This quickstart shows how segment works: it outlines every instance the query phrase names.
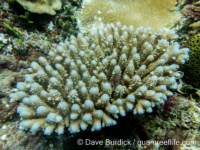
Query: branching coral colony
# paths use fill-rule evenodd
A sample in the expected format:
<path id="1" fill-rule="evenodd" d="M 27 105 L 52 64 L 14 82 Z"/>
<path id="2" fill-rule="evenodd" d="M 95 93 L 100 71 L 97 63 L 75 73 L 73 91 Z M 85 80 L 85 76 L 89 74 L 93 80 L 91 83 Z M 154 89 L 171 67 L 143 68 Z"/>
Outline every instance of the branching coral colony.
<path id="1" fill-rule="evenodd" d="M 34 135 L 38 130 L 43 130 L 45 135 L 49 135 L 55 130 L 59 135 L 64 133 L 64 127 L 67 126 L 71 133 L 75 133 L 87 129 L 88 125 L 92 126 L 91 131 L 101 130 L 102 127 L 109 126 L 118 124 L 115 119 L 120 115 L 125 116 L 127 111 L 133 111 L 133 114 L 143 114 L 145 111 L 151 113 L 154 106 L 162 103 L 170 96 L 174 94 L 169 90 L 177 88 L 176 78 L 181 78 L 181 73 L 177 71 L 179 64 L 183 64 L 189 59 L 188 48 L 180 49 L 180 44 L 172 40 L 178 37 L 174 32 L 170 32 L 165 36 L 162 29 L 157 32 L 153 32 L 151 27 L 146 28 L 140 27 L 135 30 L 132 25 L 122 27 L 120 21 L 115 24 L 108 24 L 103 28 L 94 29 L 86 37 L 79 33 L 77 37 L 71 36 L 70 41 L 60 42 L 56 49 L 49 52 L 50 62 L 43 57 L 39 57 L 38 62 L 31 62 L 30 74 L 25 74 L 25 81 L 17 83 L 18 92 L 10 94 L 10 102 L 14 102 L 17 100 L 22 100 L 17 110 L 22 120 L 19 129 L 27 130 L 28 128 Z M 111 87 L 111 84 L 116 77 L 121 80 Z"/>

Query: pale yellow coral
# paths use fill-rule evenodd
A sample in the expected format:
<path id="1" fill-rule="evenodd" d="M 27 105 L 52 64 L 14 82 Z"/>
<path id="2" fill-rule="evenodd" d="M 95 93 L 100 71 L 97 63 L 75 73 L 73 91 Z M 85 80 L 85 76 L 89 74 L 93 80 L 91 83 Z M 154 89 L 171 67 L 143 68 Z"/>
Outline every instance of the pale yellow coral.
<path id="1" fill-rule="evenodd" d="M 133 25 L 136 27 L 142 26 L 146 27 L 150 26 L 154 28 L 155 32 L 156 31 L 161 28 L 162 28 L 168 24 L 172 23 L 179 18 L 179 13 L 170 11 L 170 10 L 175 9 L 175 6 L 176 0 L 84 0 L 82 6 L 83 4 L 83 8 L 79 10 L 76 14 L 77 22 L 78 20 L 78 25 L 82 33 L 87 31 L 100 25 L 103 26 L 107 24 L 108 23 L 115 23 L 119 21 L 124 25 Z"/>
<path id="2" fill-rule="evenodd" d="M 61 0 L 32 0 L 34 1 L 30 0 L 15 0 L 19 3 L 26 9 L 30 11 L 31 12 L 41 14 L 45 13 L 47 14 L 54 15 L 56 14 L 55 10 L 60 10 L 61 8 Z"/>

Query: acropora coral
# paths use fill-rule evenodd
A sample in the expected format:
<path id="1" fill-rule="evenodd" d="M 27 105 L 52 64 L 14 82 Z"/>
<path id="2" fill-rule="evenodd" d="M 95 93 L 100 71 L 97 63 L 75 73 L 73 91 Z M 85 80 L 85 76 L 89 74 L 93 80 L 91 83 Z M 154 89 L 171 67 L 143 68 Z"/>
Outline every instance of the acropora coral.
<path id="1" fill-rule="evenodd" d="M 85 130 L 91 125 L 91 131 L 101 130 L 101 128 L 117 124 L 116 119 L 120 116 L 126 116 L 127 112 L 131 111 L 135 114 L 151 113 L 154 106 L 163 103 L 167 100 L 167 96 L 173 96 L 172 90 L 178 89 L 176 79 L 181 77 L 181 73 L 177 71 L 179 64 L 184 64 L 189 58 L 189 48 L 180 48 L 179 42 L 173 42 L 174 39 L 178 38 L 174 31 L 164 34 L 162 29 L 154 33 L 151 27 L 146 28 L 142 27 L 134 29 L 133 25 L 123 27 L 119 21 L 115 25 L 111 23 L 102 28 L 94 29 L 86 37 L 79 33 L 77 37 L 71 35 L 70 41 L 60 42 L 56 49 L 48 53 L 49 61 L 43 57 L 39 57 L 38 62 L 32 62 L 29 69 L 30 74 L 25 74 L 25 82 L 17 82 L 17 91 L 9 95 L 11 103 L 21 99 L 20 107 L 16 108 L 22 121 L 19 128 L 23 130 L 30 130 L 34 134 L 43 129 L 45 135 L 49 135 L 54 131 L 59 134 L 63 134 L 65 125 L 71 133 L 81 132 L 79 130 Z M 111 85 L 114 79 L 119 79 L 119 82 L 114 81 L 114 86 Z"/>
<path id="2" fill-rule="evenodd" d="M 29 0 L 15 0 L 20 4 L 26 9 L 31 12 L 41 14 L 45 13 L 50 15 L 54 15 L 56 14 L 55 10 L 60 10 L 61 8 L 61 4 L 62 6 L 61 0 L 33 0 L 35 1 Z"/>
<path id="3" fill-rule="evenodd" d="M 190 53 L 189 51 L 190 59 L 190 60 L 185 63 L 185 64 L 181 66 L 181 70 L 184 71 L 184 80 L 188 83 L 196 87 L 200 87 L 200 58 L 199 60 L 200 54 L 200 44 L 199 40 L 200 36 L 200 33 L 197 33 L 190 38 L 184 46 L 190 48 Z"/>
<path id="4" fill-rule="evenodd" d="M 101 1 L 95 0 L 84 0 L 82 3 L 82 8 L 77 11 L 76 16 L 77 21 L 79 29 L 83 33 L 87 32 L 91 29 L 95 28 L 101 25 L 102 27 L 109 23 L 115 23 L 119 21 L 120 21 L 122 25 L 133 25 L 136 27 L 142 26 L 146 27 L 150 26 L 151 27 L 156 31 L 164 27 L 169 24 L 173 24 L 179 17 L 180 19 L 180 13 L 176 11 L 169 11 L 175 9 L 176 0 L 167 0 L 163 1 L 159 0 L 99 0 Z"/>

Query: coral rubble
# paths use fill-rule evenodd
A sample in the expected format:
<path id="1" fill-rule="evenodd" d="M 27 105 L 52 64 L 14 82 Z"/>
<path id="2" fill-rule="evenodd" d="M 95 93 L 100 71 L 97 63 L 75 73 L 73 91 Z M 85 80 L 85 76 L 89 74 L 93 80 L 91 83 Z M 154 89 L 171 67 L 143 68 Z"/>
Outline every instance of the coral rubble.
<path id="1" fill-rule="evenodd" d="M 45 149 L 47 144 L 45 143 L 47 142 L 43 137 L 42 133 L 37 134 L 37 136 L 34 136 L 30 134 L 23 131 L 17 129 L 19 125 L 19 121 L 15 122 L 8 122 L 2 126 L 1 125 L 0 136 L 0 149 L 5 150 L 9 150 L 13 149 L 18 150 L 25 150 L 30 149 L 34 150 L 41 149 Z"/>
<path id="2" fill-rule="evenodd" d="M 5 47 L 5 51 L 8 52 L 12 52 L 13 48 L 13 46 L 11 44 L 7 45 L 8 43 L 9 38 L 8 40 L 7 35 L 7 34 L 0 33 L 0 48 L 1 50 L 3 46 L 4 47 L 6 45 L 8 46 Z"/>
<path id="3" fill-rule="evenodd" d="M 0 97 L 4 97 L 9 95 L 9 94 L 13 88 L 11 85 L 16 82 L 19 82 L 24 81 L 24 74 L 28 73 L 26 69 L 23 68 L 26 68 L 30 65 L 28 64 L 30 63 L 19 60 L 16 60 L 14 56 L 8 56 L 1 54 L 0 57 Z"/>
<path id="4" fill-rule="evenodd" d="M 15 0 L 19 3 L 26 9 L 31 12 L 40 14 L 44 13 L 52 15 L 55 15 L 56 14 L 55 10 L 60 10 L 61 8 L 61 4 L 62 6 L 61 0 L 33 0 L 35 1 L 29 0 Z"/>
<path id="5" fill-rule="evenodd" d="M 18 108 L 19 104 L 18 102 L 10 103 L 12 104 L 7 103 L 7 104 L 3 102 L 7 102 L 7 100 L 3 100 L 8 98 L 2 98 L 0 102 L 0 122 L 4 122 L 11 118 L 12 118 L 12 117 L 16 112 L 17 106 Z"/>
<path id="6" fill-rule="evenodd" d="M 80 30 L 82 33 L 86 32 L 91 29 L 94 28 L 98 27 L 99 25 L 104 26 L 108 23 L 115 23 L 119 21 L 124 25 L 133 25 L 136 27 L 142 26 L 146 27 L 150 26 L 154 28 L 156 31 L 166 26 L 166 25 L 174 23 L 180 16 L 179 12 L 175 12 L 169 11 L 175 9 L 175 6 L 176 0 L 166 0 L 164 1 L 156 0 L 103 0 L 97 1 L 99 0 L 84 0 L 82 3 L 82 7 L 83 8 L 78 11 L 77 11 L 76 15 L 78 26 Z"/>
<path id="7" fill-rule="evenodd" d="M 25 74 L 25 81 L 16 83 L 18 91 L 9 95 L 11 102 L 22 100 L 17 110 L 22 120 L 19 129 L 28 130 L 29 128 L 33 135 L 40 130 L 43 130 L 45 135 L 49 135 L 55 130 L 59 135 L 64 133 L 65 125 L 71 133 L 75 133 L 81 130 L 86 130 L 89 125 L 91 125 L 91 131 L 101 130 L 103 127 L 117 124 L 116 120 L 120 115 L 125 116 L 127 111 L 131 111 L 135 114 L 143 114 L 145 111 L 151 113 L 154 106 L 163 103 L 168 97 L 174 94 L 169 90 L 177 89 L 176 78 L 181 78 L 181 73 L 178 72 L 179 64 L 184 64 L 189 58 L 188 54 L 189 48 L 184 48 L 180 49 L 180 45 L 174 41 L 178 36 L 172 31 L 165 35 L 162 29 L 154 33 L 151 27 L 145 28 L 139 26 L 136 30 L 132 25 L 123 27 L 119 21 L 115 24 L 108 24 L 103 28 L 94 29 L 85 38 L 80 32 L 77 37 L 71 35 L 70 41 L 60 42 L 56 49 L 48 53 L 50 61 L 43 57 L 39 57 L 38 62 L 32 62 L 29 69 L 30 74 Z"/>
<path id="8" fill-rule="evenodd" d="M 155 113 L 154 115 L 145 116 L 144 127 L 144 131 L 145 129 L 146 133 L 150 138 L 150 139 L 155 141 L 160 140 L 162 141 L 165 140 L 173 139 L 177 141 L 182 144 L 169 144 L 168 146 L 160 145 L 160 149 L 167 149 L 171 146 L 171 149 L 178 149 L 182 150 L 191 149 L 199 149 L 200 145 L 199 135 L 199 131 L 198 130 L 200 126 L 200 104 L 194 101 L 189 97 L 188 98 L 176 93 L 171 97 L 169 97 L 167 101 L 163 104 L 161 111 L 159 110 L 158 109 L 158 114 Z M 181 141 L 187 141 L 187 144 L 184 142 Z"/>
<path id="9" fill-rule="evenodd" d="M 13 71 L 20 71 L 20 69 L 25 68 L 27 68 L 29 65 L 29 63 L 24 61 L 15 59 L 15 57 L 11 55 L 12 56 L 6 55 L 1 54 L 0 57 L 0 68 L 1 70 L 1 66 L 5 65 L 6 67 L 4 68 L 6 68 Z"/>
<path id="10" fill-rule="evenodd" d="M 30 33 L 24 32 L 23 35 L 24 35 L 24 39 L 21 43 L 17 42 L 17 39 L 16 38 L 12 39 L 13 48 L 14 48 L 16 52 L 27 53 L 31 53 L 29 52 L 28 52 L 31 48 L 38 52 L 42 52 L 43 54 L 47 54 L 50 49 L 51 51 L 51 45 L 49 41 L 47 41 L 47 37 L 42 34 L 35 33 L 31 32 Z"/>

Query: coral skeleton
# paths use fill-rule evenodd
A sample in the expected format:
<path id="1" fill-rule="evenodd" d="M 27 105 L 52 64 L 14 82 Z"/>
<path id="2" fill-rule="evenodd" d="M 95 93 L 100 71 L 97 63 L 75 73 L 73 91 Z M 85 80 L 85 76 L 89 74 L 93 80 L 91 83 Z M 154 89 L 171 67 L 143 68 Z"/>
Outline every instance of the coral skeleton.
<path id="1" fill-rule="evenodd" d="M 177 84 L 176 79 L 182 75 L 177 70 L 179 66 L 189 59 L 188 53 L 189 49 L 185 48 L 180 49 L 179 43 L 173 40 L 178 37 L 174 32 L 169 32 L 168 34 L 164 34 L 162 29 L 154 33 L 151 27 L 145 28 L 139 26 L 136 30 L 132 25 L 123 27 L 119 21 L 115 25 L 111 23 L 102 28 L 94 29 L 86 37 L 79 33 L 77 37 L 71 36 L 69 41 L 61 42 L 58 44 L 57 48 L 49 52 L 49 60 L 41 56 L 38 58 L 38 62 L 32 62 L 29 69 L 30 74 L 25 74 L 25 81 L 16 83 L 18 91 L 9 95 L 11 103 L 21 99 L 20 105 L 17 109 L 22 121 L 18 129 L 29 130 L 34 134 L 43 129 L 45 135 L 49 135 L 54 131 L 59 134 L 63 134 L 65 125 L 71 133 L 76 133 L 86 129 L 91 125 L 91 131 L 97 131 L 105 127 L 117 124 L 116 120 L 120 116 L 126 116 L 127 112 L 131 111 L 135 114 L 151 113 L 154 106 L 164 103 L 168 96 L 174 95 L 171 90 L 177 89 Z"/>

